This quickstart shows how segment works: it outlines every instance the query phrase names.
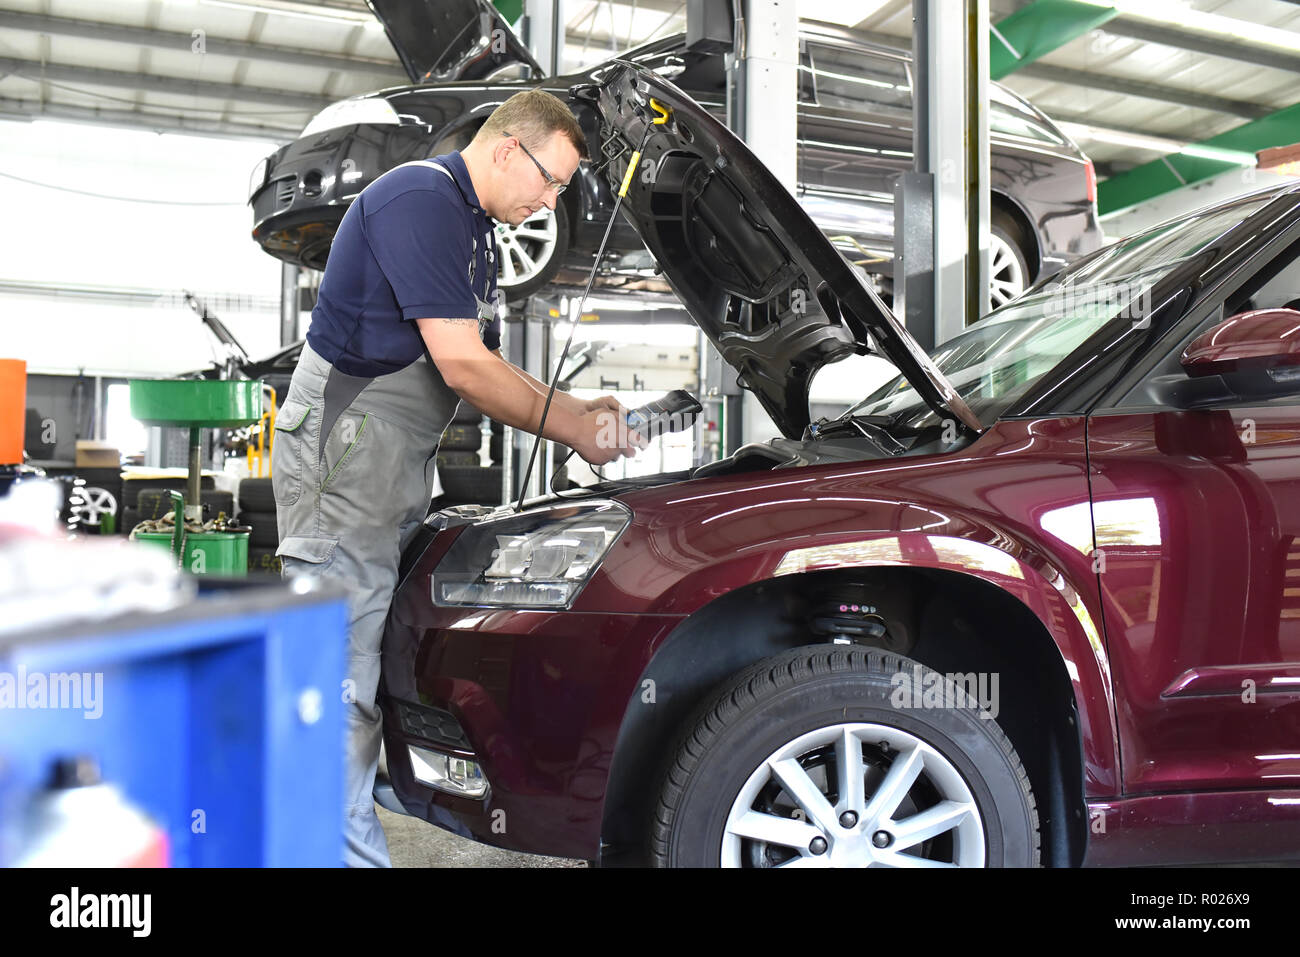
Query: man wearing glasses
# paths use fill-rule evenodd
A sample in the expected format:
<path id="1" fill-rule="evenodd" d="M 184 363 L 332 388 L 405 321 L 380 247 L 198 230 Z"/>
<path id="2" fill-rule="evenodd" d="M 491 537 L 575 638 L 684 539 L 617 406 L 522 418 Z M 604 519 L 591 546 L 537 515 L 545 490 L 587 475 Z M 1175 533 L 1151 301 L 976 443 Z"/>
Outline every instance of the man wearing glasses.
<path id="1" fill-rule="evenodd" d="M 424 518 L 430 502 L 438 442 L 460 399 L 512 427 L 537 434 L 548 386 L 503 359 L 500 353 L 494 222 L 518 225 L 544 206 L 551 210 L 587 152 L 584 135 L 566 104 L 547 92 L 532 90 L 515 94 L 493 112 L 466 149 L 396 167 L 369 184 L 350 205 L 334 238 L 301 357 L 276 421 L 272 468 L 284 574 L 324 579 L 350 593 L 349 668 L 343 691 L 346 711 L 344 863 L 350 866 L 389 866 L 388 849 L 371 797 L 382 733 L 376 699 L 383 627 L 397 582 L 399 556 Z M 569 446 L 596 466 L 636 453 L 645 440 L 610 425 L 610 416 L 628 413 L 611 395 L 586 402 L 557 390 L 546 418 L 544 437 Z"/>

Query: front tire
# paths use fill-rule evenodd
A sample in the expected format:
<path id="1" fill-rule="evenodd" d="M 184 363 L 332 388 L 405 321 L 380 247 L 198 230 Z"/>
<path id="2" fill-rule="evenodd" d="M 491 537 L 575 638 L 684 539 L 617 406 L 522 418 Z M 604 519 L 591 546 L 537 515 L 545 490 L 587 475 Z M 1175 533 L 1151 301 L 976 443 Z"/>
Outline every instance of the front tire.
<path id="1" fill-rule="evenodd" d="M 1039 836 L 1035 800 L 1022 763 L 1003 731 L 955 686 L 911 659 L 874 650 L 814 645 L 792 650 L 757 663 L 738 675 L 696 717 L 666 775 L 651 829 L 650 852 L 655 865 L 680 867 L 869 866 L 895 867 L 1038 866 Z M 922 707 L 924 691 L 940 683 L 956 706 Z M 906 686 L 909 696 L 907 708 L 898 692 Z"/>
<path id="2" fill-rule="evenodd" d="M 991 213 L 990 230 L 990 309 L 996 309 L 1017 297 L 1032 284 L 1034 278 L 1027 251 L 1031 241 L 1023 233 L 1016 221 L 1003 210 L 995 209 Z"/>

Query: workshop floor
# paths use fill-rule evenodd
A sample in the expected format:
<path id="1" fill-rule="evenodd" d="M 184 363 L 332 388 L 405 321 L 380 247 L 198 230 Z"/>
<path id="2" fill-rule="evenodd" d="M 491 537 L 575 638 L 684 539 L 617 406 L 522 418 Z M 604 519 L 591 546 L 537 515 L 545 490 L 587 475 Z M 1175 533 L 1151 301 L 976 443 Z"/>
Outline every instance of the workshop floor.
<path id="1" fill-rule="evenodd" d="M 584 867 L 586 862 L 506 851 L 466 839 L 406 815 L 398 814 L 376 807 L 378 815 L 387 837 L 391 861 L 394 868 L 490 867 Z"/>

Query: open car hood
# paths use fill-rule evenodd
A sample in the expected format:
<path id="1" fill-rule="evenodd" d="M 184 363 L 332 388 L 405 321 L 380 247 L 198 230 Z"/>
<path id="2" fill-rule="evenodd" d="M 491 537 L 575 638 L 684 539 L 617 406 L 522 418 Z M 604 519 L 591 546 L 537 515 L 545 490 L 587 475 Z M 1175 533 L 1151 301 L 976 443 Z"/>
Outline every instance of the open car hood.
<path id="1" fill-rule="evenodd" d="M 515 35 L 506 21 L 488 0 L 367 0 L 368 5 L 382 24 L 406 71 L 414 83 L 485 80 L 496 76 L 508 68 L 528 67 L 534 79 L 545 75 L 537 62 Z"/>
<path id="2" fill-rule="evenodd" d="M 650 107 L 651 98 L 670 111 L 667 121 L 651 130 L 622 207 L 682 303 L 729 364 L 737 370 L 741 386 L 753 392 L 787 438 L 800 438 L 809 422 L 808 389 L 818 368 L 854 353 L 877 352 L 889 359 L 936 413 L 980 431 L 978 419 L 872 289 L 832 245 L 786 189 L 737 136 L 668 80 L 625 61 L 616 61 L 598 77 L 598 84 L 573 88 L 571 96 L 590 103 L 601 117 L 601 155 L 593 159 L 617 194 L 631 158 L 657 114 Z"/>

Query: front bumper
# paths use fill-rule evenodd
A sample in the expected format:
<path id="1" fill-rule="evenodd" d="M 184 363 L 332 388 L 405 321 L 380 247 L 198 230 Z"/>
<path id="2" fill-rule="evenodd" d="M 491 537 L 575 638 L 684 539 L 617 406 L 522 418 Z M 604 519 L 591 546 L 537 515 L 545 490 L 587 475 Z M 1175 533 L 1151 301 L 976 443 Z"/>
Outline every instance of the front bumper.
<path id="1" fill-rule="evenodd" d="M 424 125 L 363 124 L 338 128 L 298 139 L 267 158 L 267 170 L 261 184 L 254 188 L 249 200 L 253 213 L 253 237 L 266 252 L 285 261 L 317 269 L 323 269 L 330 244 L 347 207 L 365 186 L 396 165 L 426 156 L 431 135 Z"/>
<path id="2" fill-rule="evenodd" d="M 681 616 L 441 607 L 432 605 L 430 572 L 455 534 L 445 532 L 433 543 L 397 592 L 385 632 L 380 700 L 389 775 L 396 795 L 409 814 L 482 842 L 519 851 L 590 860 L 598 858 L 604 801 L 619 730 L 653 652 L 682 620 Z M 410 746 L 476 761 L 488 781 L 488 791 L 481 800 L 454 795 L 416 781 L 408 751 Z"/>

